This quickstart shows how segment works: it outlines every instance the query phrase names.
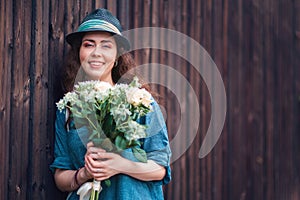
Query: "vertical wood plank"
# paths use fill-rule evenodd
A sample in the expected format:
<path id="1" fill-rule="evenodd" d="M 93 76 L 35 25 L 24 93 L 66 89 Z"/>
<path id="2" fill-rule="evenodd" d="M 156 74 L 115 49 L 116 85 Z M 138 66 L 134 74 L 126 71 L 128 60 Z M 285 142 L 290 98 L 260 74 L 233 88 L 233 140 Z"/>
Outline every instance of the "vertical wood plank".
<path id="1" fill-rule="evenodd" d="M 12 60 L 13 38 L 13 19 L 11 16 L 13 5 L 13 1 L 0 1 L 0 35 L 2 36 L 0 42 L 0 46 L 2 47 L 0 51 L 0 59 L 1 63 L 0 74 L 1 74 L 0 78 L 1 86 L 0 111 L 0 157 L 2 161 L 1 165 L 0 176 L 0 183 L 2 187 L 0 189 L 0 199 L 8 199 L 9 193 L 8 188 L 8 184 L 10 168 L 9 158 L 10 154 L 10 129 L 11 101 L 11 84 L 12 80 L 11 73 Z"/>
<path id="2" fill-rule="evenodd" d="M 30 174 L 32 175 L 29 187 L 30 194 L 28 195 L 29 199 L 45 199 L 52 193 L 46 192 L 52 189 L 46 186 L 48 182 L 53 182 L 49 168 L 50 161 L 49 158 L 49 146 L 50 146 L 47 134 L 40 134 L 47 132 L 48 128 L 47 123 L 49 115 L 48 114 L 48 90 L 49 86 L 48 77 L 48 68 L 44 67 L 48 65 L 49 57 L 48 47 L 49 47 L 48 39 L 49 27 L 49 10 L 46 9 L 50 6 L 49 2 L 35 1 L 33 7 L 33 14 L 32 18 L 33 26 L 32 37 L 34 38 L 35 42 L 32 48 L 32 52 L 35 62 L 31 62 L 31 69 L 30 75 L 32 79 L 30 89 L 31 87 L 30 112 L 31 112 L 30 116 L 32 119 L 30 123 L 30 132 L 32 136 L 31 146 L 30 150 L 31 164 Z"/>
<path id="3" fill-rule="evenodd" d="M 253 113 L 250 113 L 253 108 L 252 101 L 254 100 L 250 97 L 254 96 L 251 86 L 252 86 L 252 79 L 254 71 L 250 69 L 254 67 L 250 64 L 251 60 L 251 56 L 253 48 L 252 47 L 252 43 L 248 40 L 244 40 L 243 45 L 242 54 L 243 52 L 242 60 L 243 58 L 242 64 L 244 71 L 245 75 L 243 80 L 244 84 L 245 92 L 243 97 L 244 107 L 243 119 L 244 121 L 244 126 L 246 129 L 250 128 L 247 135 L 242 134 L 242 136 L 246 142 L 244 148 L 246 152 L 246 158 L 245 160 L 246 166 L 243 176 L 246 177 L 247 184 L 243 183 L 244 185 L 243 198 L 249 199 L 253 199 L 254 195 L 253 188 L 255 184 L 254 179 L 253 161 L 254 163 L 253 157 L 253 153 L 252 144 L 260 139 L 251 136 L 255 134 L 253 127 L 249 125 L 249 121 L 254 119 Z M 244 2 L 242 7 L 244 15 L 242 20 L 243 26 L 243 31 L 247 34 L 246 38 L 252 38 L 252 31 L 253 29 L 252 24 L 251 5 L 252 7 L 251 1 L 246 1 L 248 2 Z"/>
<path id="4" fill-rule="evenodd" d="M 65 52 L 68 47 L 64 38 L 66 33 L 70 33 L 72 29 L 74 29 L 77 22 L 73 17 L 71 13 L 69 13 L 73 6 L 76 1 L 67 1 L 70 3 L 66 4 L 62 1 L 53 0 L 49 2 L 49 36 L 48 43 L 49 47 L 48 52 L 48 82 L 49 86 L 48 91 L 48 113 L 47 134 L 49 145 L 48 151 L 51 152 L 47 156 L 48 162 L 50 165 L 53 161 L 54 144 L 55 134 L 55 127 L 54 127 L 56 108 L 55 103 L 61 98 L 63 94 L 63 90 L 62 79 L 61 75 L 63 71 L 63 60 Z M 53 174 L 48 172 L 48 180 L 46 194 L 46 199 L 54 198 L 59 199 L 66 199 L 66 194 L 58 190 L 54 182 Z M 64 22 L 68 23 L 66 26 Z M 66 18 L 63 16 L 66 15 Z"/>
<path id="5" fill-rule="evenodd" d="M 249 171 L 250 187 L 247 193 L 247 197 L 254 199 L 262 199 L 264 196 L 264 181 L 263 179 L 264 175 L 263 164 L 264 166 L 263 152 L 265 148 L 264 126 L 263 121 L 263 106 L 264 101 L 263 94 L 264 85 L 263 76 L 264 69 L 263 60 L 263 27 L 260 19 L 263 18 L 262 6 L 259 1 L 253 0 L 248 7 L 245 3 L 245 13 L 250 13 L 249 17 L 245 16 L 247 20 L 248 27 L 244 30 L 249 33 L 250 41 L 245 48 L 249 49 L 249 53 L 245 60 L 245 64 L 247 72 L 246 84 L 249 90 L 245 99 L 246 105 L 246 111 L 247 115 L 246 128 L 249 132 L 248 136 L 248 140 L 250 144 L 247 151 L 249 155 L 251 165 Z M 247 8 L 251 8 L 251 10 L 247 10 Z"/>
<path id="6" fill-rule="evenodd" d="M 226 56 L 227 49 L 226 42 L 224 43 L 227 39 L 226 35 L 227 33 L 226 25 L 227 21 L 226 12 L 227 14 L 226 6 L 224 10 L 224 1 L 213 1 L 212 10 L 212 37 L 211 41 L 212 45 L 212 58 L 214 61 L 222 76 L 224 83 L 222 84 L 227 85 L 224 79 L 226 76 L 224 68 L 226 69 L 226 59 L 223 58 Z M 222 188 L 224 185 L 224 180 L 226 180 L 226 163 L 223 158 L 223 150 L 226 149 L 226 135 L 225 131 L 223 131 L 212 151 L 213 155 L 212 162 L 213 169 L 212 182 L 212 186 L 211 199 L 221 199 L 227 196 L 226 193 L 222 193 Z M 221 112 L 224 107 L 226 106 L 225 102 L 221 102 L 222 98 L 219 93 L 220 88 L 218 88 L 213 84 L 213 88 L 211 101 L 214 105 L 213 109 L 217 112 Z M 213 83 L 217 81 L 217 74 L 212 73 L 212 79 Z M 223 130 L 226 130 L 225 126 Z"/>
<path id="7" fill-rule="evenodd" d="M 93 6 L 93 2 L 91 1 L 80 1 L 80 14 L 79 23 L 83 20 L 85 16 L 86 16 L 94 10 Z"/>
<path id="8" fill-rule="evenodd" d="M 277 104 L 276 118 L 277 118 L 276 128 L 275 132 L 277 132 L 276 137 L 278 146 L 275 147 L 277 155 L 275 158 L 276 162 L 275 183 L 275 196 L 279 199 L 291 199 L 291 189 L 294 183 L 293 172 L 292 143 L 292 132 L 293 112 L 292 87 L 293 67 L 286 67 L 288 66 L 292 66 L 292 57 L 291 48 L 293 45 L 293 35 L 292 31 L 293 23 L 292 17 L 293 3 L 292 1 L 283 2 L 279 1 L 277 5 L 278 7 L 277 26 L 275 31 L 276 35 L 276 44 L 275 49 L 277 46 L 276 53 L 276 61 L 275 65 L 277 69 L 277 83 L 278 89 L 276 94 Z"/>
<path id="9" fill-rule="evenodd" d="M 230 133 L 228 149 L 229 157 L 228 161 L 230 170 L 228 172 L 229 179 L 228 182 L 228 199 L 245 199 L 247 187 L 247 153 L 245 148 L 247 144 L 245 136 L 246 135 L 245 128 L 245 107 L 244 100 L 246 92 L 245 89 L 245 76 L 243 58 L 243 36 L 248 37 L 247 33 L 244 33 L 243 28 L 243 1 L 239 1 L 237 2 L 229 0 L 228 3 L 228 10 L 229 14 L 228 29 L 230 30 L 228 33 L 228 53 L 228 67 L 229 65 L 228 74 L 229 78 L 227 94 L 228 102 L 228 130 Z"/>
<path id="10" fill-rule="evenodd" d="M 266 180 L 264 188 L 265 192 L 264 197 L 266 199 L 275 199 L 275 194 L 274 187 L 275 189 L 274 174 L 274 151 L 275 146 L 274 142 L 274 132 L 275 106 L 274 102 L 276 89 L 275 88 L 275 75 L 274 77 L 275 69 L 274 71 L 275 65 L 275 51 L 274 34 L 273 30 L 274 26 L 272 25 L 273 17 L 275 14 L 274 5 L 277 4 L 272 1 L 264 1 L 265 5 L 264 6 L 265 11 L 264 24 L 264 41 L 265 39 L 264 48 L 263 60 L 264 64 L 264 79 L 265 87 L 264 85 L 265 111 L 264 118 L 265 126 L 264 130 L 266 135 L 265 144 L 264 168 L 265 172 L 264 176 Z"/>
<path id="11" fill-rule="evenodd" d="M 133 20 L 132 28 L 138 28 L 142 27 L 142 11 L 141 13 L 142 5 L 142 1 L 132 1 L 132 5 L 131 5 L 133 13 L 132 22 Z M 134 59 L 137 65 L 143 64 L 142 63 L 142 57 L 141 50 L 133 51 Z M 139 38 L 135 37 L 134 41 L 131 42 L 135 43 L 142 38 Z"/>
<path id="12" fill-rule="evenodd" d="M 222 76 L 224 83 L 226 91 L 227 99 L 227 105 L 223 105 L 227 107 L 227 114 L 228 112 L 228 97 L 227 93 L 229 86 L 229 77 L 228 54 L 229 54 L 228 47 L 228 43 L 229 43 L 228 39 L 229 25 L 228 26 L 229 17 L 228 19 L 229 11 L 228 9 L 229 5 L 228 0 L 224 0 L 222 5 L 223 9 L 223 25 L 222 29 L 223 35 L 222 37 L 223 41 L 222 40 L 223 45 L 222 50 L 223 48 L 223 59 L 221 64 Z M 222 183 L 222 188 L 220 192 L 220 193 L 224 199 L 229 199 L 229 193 L 228 189 L 229 185 L 229 179 L 231 178 L 228 173 L 230 169 L 229 166 L 229 157 L 231 156 L 229 153 L 229 145 L 231 145 L 229 142 L 230 133 L 228 130 L 229 125 L 228 124 L 228 118 L 226 118 L 222 134 L 222 145 L 222 151 L 223 156 L 222 161 L 223 165 L 222 178 L 223 182 Z"/>
<path id="13" fill-rule="evenodd" d="M 141 10 L 138 12 L 142 12 L 142 20 L 141 18 L 142 26 L 140 27 L 148 27 L 150 26 L 151 12 L 151 0 L 143 0 L 141 6 Z M 142 63 L 150 63 L 150 57 L 151 49 L 143 49 L 139 51 L 141 51 L 141 55 Z M 151 34 L 145 31 L 143 33 L 144 38 L 141 40 L 148 45 L 146 46 L 151 45 Z M 149 74 L 148 75 L 149 77 Z"/>
<path id="14" fill-rule="evenodd" d="M 170 187 L 171 186 L 172 189 L 171 194 L 169 197 L 171 199 L 178 198 L 182 198 L 182 193 L 179 191 L 181 190 L 183 186 L 184 188 L 183 184 L 174 184 L 176 183 L 180 183 L 184 182 L 181 177 L 182 177 L 182 172 L 180 159 L 173 163 L 172 171 L 173 177 Z M 168 1 L 166 6 L 167 8 L 167 28 L 174 30 L 176 30 L 176 12 L 177 8 L 176 5 L 178 1 Z M 171 111 L 169 115 L 168 116 L 172 115 L 169 121 L 167 121 L 167 126 L 170 127 L 172 122 L 174 124 L 179 124 L 180 120 L 177 115 L 178 114 L 180 113 L 180 108 L 174 109 L 174 105 L 171 103 L 172 99 L 167 97 L 169 97 L 166 88 L 165 91 L 165 98 L 168 98 L 167 106 L 167 110 Z M 174 55 L 168 54 L 167 61 L 167 65 L 172 67 L 177 70 L 178 64 L 178 58 Z M 168 85 L 176 85 L 176 80 L 173 79 L 166 76 L 165 77 L 167 86 Z M 170 48 L 171 45 L 174 41 L 173 42 L 169 36 L 166 40 L 167 48 Z M 180 151 L 180 143 L 178 143 L 174 145 L 178 148 L 172 150 L 175 155 L 176 155 L 175 151 Z M 175 132 L 171 133 L 174 137 L 176 133 L 178 129 L 175 129 Z M 173 175 L 176 174 L 176 176 Z"/>
<path id="15" fill-rule="evenodd" d="M 300 157 L 298 153 L 300 150 L 300 134 L 299 136 L 300 128 L 300 67 L 299 69 L 300 63 L 300 56 L 299 58 L 300 52 L 300 13 L 298 12 L 300 9 L 300 1 L 293 1 L 293 18 L 294 26 L 292 35 L 294 35 L 293 40 L 293 55 L 292 64 L 294 73 L 293 74 L 293 78 L 294 86 L 293 93 L 294 97 L 293 98 L 294 104 L 293 109 L 294 113 L 293 124 L 294 124 L 293 129 L 292 143 L 293 147 L 292 149 L 293 153 L 293 171 L 294 183 L 292 187 L 291 198 L 294 199 L 300 199 L 300 192 L 297 188 L 299 187 L 300 183 L 300 173 L 299 175 L 300 167 Z"/>
<path id="16" fill-rule="evenodd" d="M 191 199 L 197 199 L 197 187 L 200 187 L 199 186 L 195 184 L 196 180 L 199 179 L 199 174 L 198 170 L 193 170 L 198 168 L 197 164 L 197 160 L 199 159 L 197 156 L 197 149 L 194 147 L 197 145 L 196 138 L 194 138 L 194 141 L 190 148 L 188 149 L 187 154 L 188 161 L 187 166 L 187 177 L 186 181 L 188 186 L 187 187 L 187 192 L 189 196 L 188 198 Z M 186 2 L 186 6 L 185 11 L 186 19 L 185 17 L 184 21 L 186 25 L 186 32 L 191 38 L 195 39 L 194 30 L 196 26 L 197 18 L 191 16 L 195 16 L 195 3 L 197 2 L 192 1 L 190 2 Z M 188 78 L 189 82 L 191 85 L 197 96 L 198 95 L 196 90 L 195 92 L 195 86 L 193 78 L 191 75 L 191 73 L 196 70 L 193 68 L 198 66 L 193 66 L 190 64 L 186 62 L 187 73 L 186 77 Z M 194 108 L 192 108 L 190 104 L 191 98 L 187 97 L 187 105 L 190 107 L 188 108 L 191 112 L 189 114 L 189 118 L 186 120 L 192 121 L 195 116 L 196 115 L 200 115 L 200 113 L 193 113 Z M 187 46 L 187 54 L 191 60 L 195 59 L 195 56 L 193 51 L 191 51 L 190 46 Z M 197 131 L 190 128 L 189 131 L 190 137 Z"/>
<path id="17" fill-rule="evenodd" d="M 203 187 L 202 183 L 203 175 L 201 165 L 203 161 L 203 159 L 200 160 L 198 157 L 199 151 L 201 147 L 202 141 L 203 138 L 201 134 L 203 130 L 204 130 L 202 125 L 203 117 L 203 112 L 202 112 L 204 108 L 203 103 L 203 98 L 205 94 L 206 93 L 202 93 L 203 89 L 203 85 L 204 85 L 202 77 L 198 76 L 193 76 L 194 72 L 193 74 L 191 70 L 191 79 L 192 79 L 194 84 L 193 84 L 197 93 L 199 105 L 201 107 L 199 108 L 200 114 L 200 122 L 197 135 L 195 141 L 196 144 L 195 147 L 197 157 L 196 161 L 196 165 L 197 169 L 196 171 L 199 175 L 197 177 L 195 181 L 195 187 L 196 199 L 203 199 Z M 203 17 L 202 14 L 203 1 L 196 1 L 196 4 L 194 10 L 195 10 L 195 14 L 193 18 L 196 18 L 195 26 L 190 26 L 194 28 L 194 39 L 202 46 Z M 194 58 L 201 59 L 200 55 L 191 54 Z M 199 66 L 194 66 L 197 67 L 201 67 Z"/>
<path id="18" fill-rule="evenodd" d="M 117 8 L 117 17 L 120 21 L 123 31 L 125 31 L 129 30 L 130 16 L 130 14 L 133 14 L 128 10 L 130 9 L 129 6 L 129 0 L 125 0 L 123 1 L 118 1 Z"/>
<path id="19" fill-rule="evenodd" d="M 112 14 L 116 16 L 117 14 L 117 0 L 108 0 L 107 3 L 107 8 Z"/>
<path id="20" fill-rule="evenodd" d="M 95 9 L 100 8 L 107 8 L 106 3 L 107 5 L 107 0 L 95 0 Z"/>
<path id="21" fill-rule="evenodd" d="M 266 121 L 265 127 L 266 137 L 265 146 L 266 144 L 265 150 L 264 163 L 266 182 L 264 198 L 267 199 L 275 199 L 274 194 L 274 164 L 273 166 L 274 158 L 274 151 L 273 153 L 274 145 L 273 143 L 274 139 L 274 96 L 275 90 L 273 89 L 274 85 L 274 69 L 275 65 L 273 57 L 274 57 L 274 43 L 272 42 L 274 37 L 273 32 L 273 27 L 271 23 L 272 21 L 272 17 L 275 13 L 274 12 L 274 6 L 273 1 L 265 1 L 264 9 L 266 9 L 264 20 L 264 41 L 265 39 L 264 48 L 264 70 L 265 96 L 264 94 L 265 102 L 265 112 L 264 116 Z"/>
<path id="22" fill-rule="evenodd" d="M 182 178 L 186 184 L 182 185 L 181 192 L 182 192 L 181 197 L 183 199 L 192 199 L 192 194 L 188 192 L 190 186 L 189 182 L 190 176 L 191 171 L 187 170 L 189 167 L 189 163 L 191 158 L 189 157 L 190 153 L 188 146 L 188 142 L 191 136 L 191 131 L 189 126 L 183 126 L 184 133 L 182 135 L 183 137 L 181 142 L 180 149 L 184 149 L 186 150 L 181 158 L 180 157 L 181 162 L 182 174 Z M 177 20 L 176 26 L 179 28 L 175 29 L 188 36 L 189 32 L 188 28 L 190 25 L 188 18 L 188 2 L 183 0 L 182 1 L 178 1 L 176 10 L 182 14 L 177 15 L 176 22 Z M 181 94 L 183 94 L 184 98 L 180 104 L 180 110 L 176 116 L 180 116 L 179 113 L 186 115 L 185 119 L 181 117 L 181 121 L 185 120 L 184 124 L 188 124 L 191 119 L 190 115 L 193 114 L 188 110 L 190 109 L 189 104 L 190 91 L 186 83 L 181 83 L 177 80 L 177 86 L 180 90 Z M 180 66 L 174 66 L 182 76 L 187 77 L 187 83 L 188 81 L 188 70 L 190 67 L 186 60 L 180 58 L 176 64 Z M 182 55 L 189 55 L 188 51 L 190 47 L 187 44 L 187 40 L 178 41 L 178 45 L 182 47 Z M 172 78 L 171 76 L 167 78 Z"/>
<path id="23" fill-rule="evenodd" d="M 204 12 L 202 13 L 203 19 L 203 27 L 202 25 L 203 32 L 202 39 L 201 43 L 209 55 L 212 55 L 212 51 L 213 51 L 212 47 L 213 33 L 212 27 L 213 19 L 212 0 L 207 1 L 203 1 L 202 7 Z M 209 200 L 213 199 L 213 190 L 214 174 L 214 170 L 213 159 L 215 155 L 213 150 L 202 160 L 202 167 L 205 168 L 202 180 L 202 187 L 205 187 L 202 191 L 203 199 L 209 199 Z M 203 128 L 201 134 L 203 140 L 206 135 L 206 131 L 208 127 L 210 120 L 212 104 L 214 100 L 210 98 L 209 93 L 204 93 L 207 94 L 203 96 L 202 99 L 205 112 L 203 114 L 202 121 L 203 119 L 202 128 Z M 201 66 L 205 74 L 209 74 L 210 77 L 203 87 L 202 92 L 207 90 L 207 85 L 212 85 L 213 81 L 213 75 L 211 69 L 209 69 L 209 60 L 207 57 L 203 57 L 201 62 L 203 66 Z"/>
<path id="24" fill-rule="evenodd" d="M 9 180 L 9 186 L 8 190 L 9 194 L 8 199 L 22 199 L 26 197 L 27 193 L 28 180 L 30 179 L 30 173 L 29 175 L 28 170 L 30 159 L 28 153 L 30 133 L 29 132 L 29 117 L 28 113 L 30 112 L 29 104 L 30 94 L 30 79 L 29 75 L 31 52 L 31 11 L 31 2 L 25 2 L 21 1 L 21 2 L 13 4 L 14 13 L 13 24 L 14 30 L 13 34 L 14 40 L 13 59 L 11 71 L 12 71 L 12 82 L 10 83 L 12 86 L 12 96 L 10 122 L 10 147 L 9 161 L 10 165 Z"/>

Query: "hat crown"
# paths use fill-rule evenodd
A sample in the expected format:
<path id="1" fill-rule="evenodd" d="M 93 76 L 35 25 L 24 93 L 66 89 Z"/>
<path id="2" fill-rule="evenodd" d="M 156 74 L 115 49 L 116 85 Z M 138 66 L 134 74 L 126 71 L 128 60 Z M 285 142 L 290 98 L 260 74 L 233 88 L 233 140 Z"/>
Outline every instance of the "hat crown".
<path id="1" fill-rule="evenodd" d="M 83 23 L 90 20 L 97 19 L 106 21 L 110 23 L 116 27 L 120 32 L 122 32 L 122 28 L 120 23 L 118 19 L 113 15 L 112 14 L 112 13 L 105 9 L 101 8 L 95 10 L 84 18 L 82 22 Z"/>

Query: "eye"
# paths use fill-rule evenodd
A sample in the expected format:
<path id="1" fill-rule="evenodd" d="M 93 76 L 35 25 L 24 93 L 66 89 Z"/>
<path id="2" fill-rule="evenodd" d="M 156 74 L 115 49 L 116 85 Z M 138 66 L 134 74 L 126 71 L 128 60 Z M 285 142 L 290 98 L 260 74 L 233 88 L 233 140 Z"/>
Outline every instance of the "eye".
<path id="1" fill-rule="evenodd" d="M 89 48 L 89 47 L 93 47 L 96 45 L 92 42 L 86 41 L 82 43 L 82 47 Z"/>
<path id="2" fill-rule="evenodd" d="M 112 44 L 108 43 L 104 43 L 103 45 L 102 43 L 102 48 L 109 49 L 113 48 L 112 47 Z"/>

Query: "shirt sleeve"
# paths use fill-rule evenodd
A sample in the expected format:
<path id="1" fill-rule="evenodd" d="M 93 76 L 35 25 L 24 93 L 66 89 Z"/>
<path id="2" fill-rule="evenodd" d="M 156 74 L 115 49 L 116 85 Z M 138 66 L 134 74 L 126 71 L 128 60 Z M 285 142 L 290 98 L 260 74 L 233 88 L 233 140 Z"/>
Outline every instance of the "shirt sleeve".
<path id="1" fill-rule="evenodd" d="M 65 120 L 66 112 L 65 110 L 63 111 L 57 111 L 56 113 L 55 130 L 55 134 L 54 153 L 54 160 L 52 164 L 50 166 L 51 171 L 54 172 L 56 168 L 65 169 L 70 169 L 72 168 L 72 164 L 71 160 L 69 156 L 67 142 L 67 132 L 65 126 Z"/>
<path id="2" fill-rule="evenodd" d="M 145 123 L 148 127 L 146 131 L 148 136 L 144 139 L 143 143 L 143 147 L 146 152 L 148 161 L 149 160 L 153 160 L 158 164 L 165 167 L 166 169 L 166 174 L 163 180 L 163 184 L 167 184 L 171 179 L 171 172 L 170 163 L 171 151 L 168 138 L 168 134 L 167 129 L 163 115 L 157 102 L 152 102 L 152 109 L 154 110 L 146 115 Z"/>

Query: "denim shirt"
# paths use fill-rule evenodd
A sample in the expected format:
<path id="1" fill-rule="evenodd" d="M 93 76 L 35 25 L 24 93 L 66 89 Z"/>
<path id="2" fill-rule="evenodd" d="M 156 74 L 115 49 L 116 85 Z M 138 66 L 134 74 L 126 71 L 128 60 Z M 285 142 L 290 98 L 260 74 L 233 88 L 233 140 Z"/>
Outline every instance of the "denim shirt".
<path id="1" fill-rule="evenodd" d="M 146 151 L 148 160 L 153 160 L 158 164 L 165 167 L 166 171 L 165 177 L 159 181 L 142 181 L 124 174 L 120 174 L 110 177 L 111 184 L 108 188 L 103 182 L 101 183 L 102 189 L 99 196 L 99 199 L 129 200 L 134 199 L 152 200 L 153 199 L 164 199 L 162 189 L 162 185 L 170 182 L 171 178 L 170 158 L 171 154 L 168 138 L 167 130 L 163 116 L 157 103 L 153 101 L 152 106 L 152 112 L 149 113 L 139 122 L 147 125 L 147 137 L 142 140 L 142 148 Z M 67 131 L 65 127 L 66 117 L 66 111 L 57 111 L 56 115 L 55 130 L 56 130 L 55 135 L 54 160 L 50 167 L 50 169 L 54 172 L 56 168 L 76 170 L 84 166 L 84 158 L 86 151 L 86 147 L 88 135 L 87 127 L 82 127 L 78 129 L 71 129 Z M 121 153 L 123 157 L 133 161 L 137 161 L 130 148 Z M 79 199 L 79 196 L 75 193 L 78 191 L 74 191 L 68 195 L 68 199 L 72 200 Z"/>

